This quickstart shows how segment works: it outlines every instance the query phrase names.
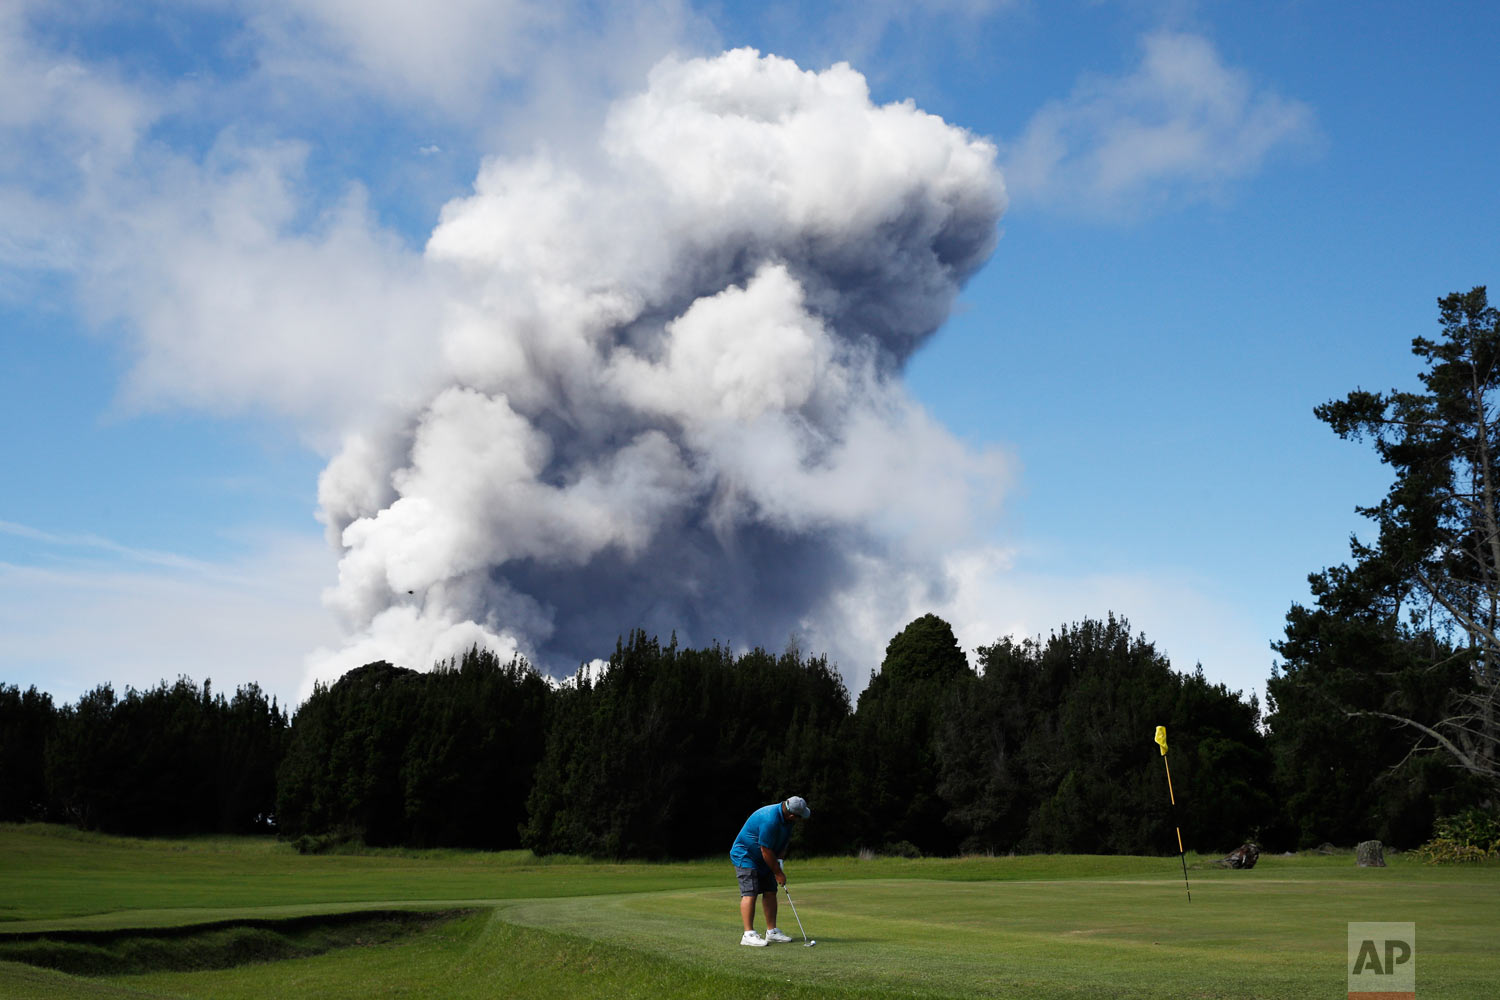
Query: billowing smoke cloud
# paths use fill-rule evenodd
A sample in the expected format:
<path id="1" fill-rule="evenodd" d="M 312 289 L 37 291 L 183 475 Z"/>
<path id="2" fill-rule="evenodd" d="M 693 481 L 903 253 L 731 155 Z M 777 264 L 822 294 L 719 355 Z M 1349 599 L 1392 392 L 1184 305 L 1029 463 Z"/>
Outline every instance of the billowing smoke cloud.
<path id="1" fill-rule="evenodd" d="M 612 107 L 593 160 L 567 163 L 545 154 L 486 162 L 469 197 L 448 204 L 425 252 L 447 305 L 430 338 L 441 376 L 421 406 L 349 437 L 320 480 L 321 514 L 342 551 L 338 584 L 327 596 L 354 636 L 344 649 L 317 657 L 313 676 L 326 679 L 377 655 L 422 667 L 475 641 L 522 652 L 556 673 L 608 652 L 617 636 L 637 626 L 692 643 L 779 644 L 793 634 L 839 658 L 869 649 L 871 636 L 851 637 L 881 605 L 903 614 L 914 595 L 940 587 L 942 553 L 967 538 L 1005 476 L 998 456 L 970 452 L 914 404 L 899 380 L 904 363 L 945 318 L 961 285 L 991 254 L 1005 200 L 991 145 L 906 103 L 874 106 L 862 76 L 844 64 L 819 73 L 741 49 L 713 59 L 665 62 L 651 73 L 646 91 Z M 855 684 L 873 664 L 844 663 Z"/>

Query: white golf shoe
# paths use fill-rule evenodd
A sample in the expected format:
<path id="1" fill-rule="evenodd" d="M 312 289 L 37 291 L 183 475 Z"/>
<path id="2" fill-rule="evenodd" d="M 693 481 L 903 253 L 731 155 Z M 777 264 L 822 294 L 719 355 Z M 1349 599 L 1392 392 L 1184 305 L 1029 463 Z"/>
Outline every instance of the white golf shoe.
<path id="1" fill-rule="evenodd" d="M 752 930 L 748 930 L 743 933 L 740 943 L 741 945 L 755 947 L 767 947 L 768 941 L 760 936 Z"/>
<path id="2" fill-rule="evenodd" d="M 768 943 L 790 943 L 793 939 L 782 932 L 777 928 L 771 928 L 766 932 L 765 939 Z"/>

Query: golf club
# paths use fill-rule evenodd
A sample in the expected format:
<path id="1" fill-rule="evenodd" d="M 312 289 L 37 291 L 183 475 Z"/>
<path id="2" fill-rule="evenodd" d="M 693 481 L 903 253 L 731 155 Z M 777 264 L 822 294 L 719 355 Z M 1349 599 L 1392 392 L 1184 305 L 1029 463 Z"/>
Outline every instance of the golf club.
<path id="1" fill-rule="evenodd" d="M 806 934 L 805 927 L 802 925 L 794 903 L 787 888 L 783 882 L 782 888 L 786 893 L 787 901 L 791 906 L 793 910 L 795 918 L 804 937 L 805 947 L 812 947 L 816 945 L 816 940 L 809 940 Z"/>

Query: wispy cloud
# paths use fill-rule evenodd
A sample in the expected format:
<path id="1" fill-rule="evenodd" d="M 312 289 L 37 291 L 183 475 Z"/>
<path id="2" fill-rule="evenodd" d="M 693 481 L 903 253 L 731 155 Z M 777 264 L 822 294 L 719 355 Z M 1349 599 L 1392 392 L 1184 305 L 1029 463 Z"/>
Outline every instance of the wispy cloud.
<path id="1" fill-rule="evenodd" d="M 213 576 L 220 571 L 213 564 L 172 553 L 131 547 L 94 534 L 60 534 L 8 521 L 0 521 L 0 534 L 38 543 L 56 549 L 93 551 L 118 557 L 129 562 L 175 570 L 206 576 Z"/>
<path id="2" fill-rule="evenodd" d="M 1140 65 L 1124 77 L 1083 77 L 1068 98 L 1048 103 L 1033 116 L 1021 136 L 1002 151 L 1008 189 L 1017 204 L 1033 203 L 1078 214 L 1127 218 L 1150 212 L 1174 201 L 1191 201 L 1217 196 L 1232 182 L 1255 174 L 1275 151 L 1316 142 L 1315 112 L 1306 104 L 1257 87 L 1244 71 L 1226 64 L 1211 42 L 1198 35 L 1161 32 L 1145 37 Z"/>
<path id="3" fill-rule="evenodd" d="M 921 46 L 911 44 L 912 37 L 931 32 L 961 34 L 1004 10 L 1018 6 L 1018 0 L 932 0 L 919 4 L 893 0 L 861 0 L 857 2 L 838 2 L 816 7 L 818 23 L 810 28 L 818 34 L 829 55 L 862 65 L 879 53 L 900 62 L 906 57 L 917 58 Z"/>
<path id="4" fill-rule="evenodd" d="M 0 682 L 48 691 L 60 702 L 69 702 L 101 683 L 142 688 L 183 674 L 227 692 L 252 680 L 290 706 L 298 699 L 307 651 L 332 642 L 338 633 L 318 598 L 331 570 L 331 558 L 321 537 L 279 535 L 254 539 L 253 554 L 212 562 L 128 546 L 98 536 L 58 534 L 0 521 L 0 534 L 34 544 L 27 560 L 0 561 Z"/>
<path id="5" fill-rule="evenodd" d="M 621 84 L 621 73 L 631 78 L 683 43 L 706 42 L 715 32 L 687 0 L 659 0 L 597 5 L 574 0 L 434 0 L 419 5 L 400 0 L 271 0 L 256 5 L 230 5 L 245 12 L 246 42 L 255 49 L 265 84 L 312 95 L 320 93 L 339 99 L 379 97 L 394 106 L 471 122 L 495 109 L 496 96 L 538 98 L 561 85 L 572 92 Z"/>

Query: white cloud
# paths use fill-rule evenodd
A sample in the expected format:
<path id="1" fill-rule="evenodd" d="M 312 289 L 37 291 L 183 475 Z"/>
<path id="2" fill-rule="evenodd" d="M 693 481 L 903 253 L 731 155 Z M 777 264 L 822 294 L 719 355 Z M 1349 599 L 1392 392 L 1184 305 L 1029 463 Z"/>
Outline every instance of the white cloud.
<path id="1" fill-rule="evenodd" d="M 1048 103 L 1032 117 L 1021 137 L 1004 149 L 1004 172 L 1013 196 L 1065 211 L 1126 217 L 1147 212 L 1172 199 L 1197 199 L 1216 195 L 1230 182 L 1255 174 L 1273 151 L 1307 144 L 1316 137 L 1315 118 L 1309 105 L 1256 87 L 1245 72 L 1225 64 L 1211 42 L 1197 35 L 1161 32 L 1144 38 L 1141 64 L 1126 77 L 1084 77 L 1067 99 Z"/>
<path id="2" fill-rule="evenodd" d="M 84 282 L 85 298 L 99 319 L 121 321 L 135 347 L 135 362 L 126 384 L 127 400 L 138 406 L 184 406 L 218 414 L 261 410 L 295 418 L 311 436 L 327 438 L 356 420 L 400 402 L 436 365 L 433 328 L 438 303 L 421 259 L 377 226 L 358 187 L 310 226 L 298 217 L 306 209 L 295 187 L 303 153 L 295 146 L 243 149 L 225 143 L 202 166 L 177 159 L 146 190 L 122 192 L 109 212 L 99 215 L 99 245 Z"/>
<path id="3" fill-rule="evenodd" d="M 685 42 L 705 43 L 714 33 L 686 0 L 662 0 L 598 5 L 568 0 L 432 0 L 419 4 L 398 0 L 276 0 L 260 3 L 221 0 L 244 21 L 265 85 L 319 100 L 365 100 L 375 95 L 398 109 L 434 114 L 475 124 L 497 107 L 496 96 L 504 93 L 508 110 L 550 108 L 553 112 L 590 105 Z"/>
<path id="4" fill-rule="evenodd" d="M 517 76 L 533 58 L 533 44 L 541 31 L 562 21 L 563 6 L 526 0 L 432 0 L 419 4 L 393 0 L 303 0 L 280 2 L 253 4 L 250 22 L 262 39 L 270 72 L 327 72 L 327 67 L 343 65 L 360 73 L 362 89 L 406 95 L 414 93 L 442 106 L 474 101 L 495 76 Z"/>
<path id="5" fill-rule="evenodd" d="M 923 0 L 922 4 L 899 0 L 828 0 L 815 4 L 783 4 L 766 6 L 759 26 L 770 49 L 812 64 L 845 60 L 888 79 L 900 69 L 923 77 L 931 72 L 933 37 L 962 46 L 972 46 L 985 22 L 1003 11 L 1026 6 L 1024 0 Z M 992 53 L 984 53 L 982 58 L 994 58 Z"/>
<path id="6" fill-rule="evenodd" d="M 132 349 L 123 399 L 132 407 L 184 406 L 215 413 L 268 412 L 293 419 L 312 442 L 331 443 L 351 425 L 400 402 L 438 361 L 430 344 L 437 304 L 422 257 L 379 225 L 359 184 L 348 184 L 334 202 L 322 206 L 309 197 L 304 144 L 281 140 L 247 143 L 227 127 L 201 156 L 174 150 L 144 137 L 182 97 L 34 45 L 21 12 L 9 11 L 0 20 L 0 206 L 0 266 L 8 267 L 12 294 L 26 296 L 25 270 L 55 270 L 70 277 L 90 320 L 120 333 Z"/>
<path id="7" fill-rule="evenodd" d="M 0 220 L 0 269 L 68 269 L 80 265 L 90 236 L 72 207 L 97 202 L 99 187 L 128 167 L 140 136 L 161 112 L 162 96 L 146 88 L 125 84 L 110 68 L 84 63 L 66 54 L 41 51 L 32 45 L 27 34 L 29 9 L 27 4 L 0 4 Z"/>

